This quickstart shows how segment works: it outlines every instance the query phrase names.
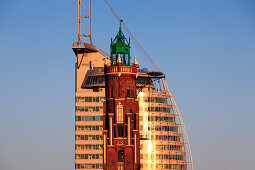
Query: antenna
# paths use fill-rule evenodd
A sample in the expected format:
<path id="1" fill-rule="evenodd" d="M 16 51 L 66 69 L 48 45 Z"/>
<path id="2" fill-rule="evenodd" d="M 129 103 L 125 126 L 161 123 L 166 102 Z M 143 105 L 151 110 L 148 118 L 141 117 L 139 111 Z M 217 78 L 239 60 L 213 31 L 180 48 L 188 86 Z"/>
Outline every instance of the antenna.
<path id="1" fill-rule="evenodd" d="M 89 1 L 88 7 L 89 5 L 89 10 L 87 10 L 86 6 L 84 6 L 88 4 L 84 4 L 82 0 L 78 0 L 78 46 L 80 46 L 82 42 L 85 43 L 83 37 L 89 37 L 90 39 L 90 44 L 92 45 L 91 30 L 91 0 L 87 0 Z M 81 28 L 84 28 L 85 32 L 84 34 L 82 33 L 81 32 Z M 88 28 L 85 24 L 85 22 L 89 24 Z"/>

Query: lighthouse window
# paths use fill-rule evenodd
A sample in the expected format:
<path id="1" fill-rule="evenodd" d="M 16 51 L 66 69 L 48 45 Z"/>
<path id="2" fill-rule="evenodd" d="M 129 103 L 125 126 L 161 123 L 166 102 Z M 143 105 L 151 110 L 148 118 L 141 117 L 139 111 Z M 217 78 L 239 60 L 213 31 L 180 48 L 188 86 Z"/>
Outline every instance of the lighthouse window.
<path id="1" fill-rule="evenodd" d="M 127 65 L 128 63 L 128 54 L 124 54 L 123 57 L 123 61 L 124 65 Z"/>
<path id="2" fill-rule="evenodd" d="M 113 59 L 112 60 L 113 63 L 111 64 L 115 65 L 116 63 L 117 57 L 116 59 L 116 54 L 112 54 Z"/>
<path id="3" fill-rule="evenodd" d="M 120 125 L 118 128 L 118 137 L 123 137 L 123 126 Z"/>
<path id="4" fill-rule="evenodd" d="M 113 89 L 111 89 L 111 97 L 109 98 L 113 98 Z"/>
<path id="5" fill-rule="evenodd" d="M 125 64 L 125 61 L 122 60 L 124 60 L 123 53 L 122 53 L 120 54 L 119 54 L 122 61 L 121 62 Z"/>
<path id="6" fill-rule="evenodd" d="M 130 90 L 128 88 L 127 93 L 127 97 L 130 97 Z"/>
<path id="7" fill-rule="evenodd" d="M 124 158 L 123 154 L 124 156 L 123 151 L 124 150 L 119 150 L 118 153 L 118 162 L 123 162 Z"/>
<path id="8" fill-rule="evenodd" d="M 117 105 L 117 123 L 123 123 L 124 119 L 123 121 L 124 118 L 123 117 L 123 106 L 120 101 Z"/>

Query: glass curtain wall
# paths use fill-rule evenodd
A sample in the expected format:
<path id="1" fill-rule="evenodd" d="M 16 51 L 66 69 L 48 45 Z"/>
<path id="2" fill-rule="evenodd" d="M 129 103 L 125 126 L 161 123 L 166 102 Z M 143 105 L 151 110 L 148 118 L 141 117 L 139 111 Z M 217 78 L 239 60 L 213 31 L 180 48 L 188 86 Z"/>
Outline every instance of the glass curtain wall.
<path id="1" fill-rule="evenodd" d="M 183 134 L 181 133 L 180 126 L 178 122 L 177 116 L 174 112 L 173 107 L 170 103 L 170 99 L 168 95 L 163 91 L 154 91 L 147 89 L 138 93 L 139 107 L 140 126 L 140 130 L 141 160 L 141 170 L 145 170 L 149 169 L 153 170 L 160 169 L 183 170 L 187 170 L 186 154 L 184 150 L 184 144 L 182 141 Z"/>

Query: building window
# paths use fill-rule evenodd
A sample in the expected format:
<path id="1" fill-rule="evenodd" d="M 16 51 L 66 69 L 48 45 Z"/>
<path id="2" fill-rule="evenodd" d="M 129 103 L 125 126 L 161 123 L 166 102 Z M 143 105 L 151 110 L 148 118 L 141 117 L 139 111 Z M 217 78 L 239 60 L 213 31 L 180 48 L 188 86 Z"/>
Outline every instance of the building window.
<path id="1" fill-rule="evenodd" d="M 106 99 L 104 97 L 76 97 L 76 102 L 102 102 Z"/>
<path id="2" fill-rule="evenodd" d="M 123 137 L 123 126 L 119 125 L 121 126 L 118 126 L 118 137 Z"/>
<path id="3" fill-rule="evenodd" d="M 76 116 L 76 121 L 103 121 L 103 116 Z"/>
<path id="4" fill-rule="evenodd" d="M 123 152 L 124 154 L 123 150 L 119 150 L 118 153 L 118 162 L 123 162 L 124 158 L 124 157 L 123 154 L 124 156 Z"/>
<path id="5" fill-rule="evenodd" d="M 124 122 L 123 118 L 124 120 L 123 115 L 123 106 L 120 101 L 117 105 L 117 123 L 122 123 Z"/>
<path id="6" fill-rule="evenodd" d="M 84 107 L 76 107 L 76 112 L 103 112 L 103 107 L 101 106 L 95 106 L 97 107 L 90 106 L 86 106 Z"/>

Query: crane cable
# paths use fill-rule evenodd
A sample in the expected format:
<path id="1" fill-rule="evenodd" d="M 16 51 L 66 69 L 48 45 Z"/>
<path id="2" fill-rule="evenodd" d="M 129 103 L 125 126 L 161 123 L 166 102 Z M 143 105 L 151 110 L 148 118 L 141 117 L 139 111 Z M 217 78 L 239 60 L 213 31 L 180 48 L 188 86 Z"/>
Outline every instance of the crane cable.
<path id="1" fill-rule="evenodd" d="M 114 14 L 116 18 L 120 21 L 122 21 L 123 26 L 124 26 L 127 31 L 131 36 L 133 39 L 137 44 L 145 55 L 146 55 L 147 59 L 149 59 L 150 62 L 155 66 L 158 71 L 160 71 L 160 70 L 157 66 L 153 61 L 146 51 L 144 49 L 137 40 L 127 27 L 123 22 L 121 19 L 110 5 L 107 0 L 104 0 L 110 9 Z"/>

